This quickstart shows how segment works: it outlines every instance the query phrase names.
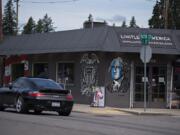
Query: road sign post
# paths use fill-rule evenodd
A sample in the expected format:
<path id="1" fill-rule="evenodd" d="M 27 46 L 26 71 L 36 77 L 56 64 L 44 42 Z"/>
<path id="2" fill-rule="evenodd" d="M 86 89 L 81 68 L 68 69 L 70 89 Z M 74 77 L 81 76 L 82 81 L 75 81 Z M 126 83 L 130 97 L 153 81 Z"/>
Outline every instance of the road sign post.
<path id="1" fill-rule="evenodd" d="M 141 37 L 141 44 L 143 45 L 140 52 L 140 57 L 142 61 L 144 64 L 144 80 L 143 78 L 144 84 L 144 113 L 146 110 L 146 105 L 147 107 L 146 102 L 146 81 L 148 81 L 147 77 L 146 73 L 147 75 L 147 69 L 146 71 L 147 66 L 146 62 L 147 64 L 150 60 L 152 56 L 152 51 L 150 46 L 148 45 L 150 40 L 152 39 L 152 36 L 147 34 L 142 34 Z"/>

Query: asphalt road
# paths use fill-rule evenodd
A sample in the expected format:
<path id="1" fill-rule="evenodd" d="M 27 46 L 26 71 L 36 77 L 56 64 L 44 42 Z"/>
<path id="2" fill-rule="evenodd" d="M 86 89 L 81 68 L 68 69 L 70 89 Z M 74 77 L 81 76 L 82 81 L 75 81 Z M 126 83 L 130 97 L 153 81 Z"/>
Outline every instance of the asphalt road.
<path id="1" fill-rule="evenodd" d="M 55 113 L 46 112 L 40 115 L 36 115 L 32 113 L 28 114 L 19 114 L 12 110 L 8 111 L 0 112 L 0 135 L 180 135 L 180 117 L 170 116 L 139 116 L 131 115 L 111 116 L 91 115 L 93 114 L 78 113 L 72 112 L 71 116 L 67 117 L 59 116 Z"/>

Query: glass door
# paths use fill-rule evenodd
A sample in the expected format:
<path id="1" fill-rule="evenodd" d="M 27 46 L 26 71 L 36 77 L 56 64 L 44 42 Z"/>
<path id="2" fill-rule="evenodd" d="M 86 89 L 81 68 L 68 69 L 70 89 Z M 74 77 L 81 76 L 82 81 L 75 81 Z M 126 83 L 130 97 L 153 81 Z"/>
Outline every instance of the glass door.
<path id="1" fill-rule="evenodd" d="M 165 102 L 166 100 L 166 70 L 167 72 L 166 67 L 152 67 L 152 78 L 150 84 L 151 82 L 152 94 L 152 102 Z"/>
<path id="2" fill-rule="evenodd" d="M 147 84 L 146 91 L 146 99 L 148 102 L 149 97 L 148 92 L 149 83 L 148 85 L 149 77 L 149 67 L 147 67 L 147 75 L 146 79 L 145 80 L 144 78 L 144 67 L 142 66 L 137 66 L 136 69 L 135 85 L 135 101 L 138 102 L 144 102 L 144 81 L 146 80 Z"/>
<path id="3" fill-rule="evenodd" d="M 159 107 L 164 106 L 164 105 L 166 101 L 166 81 L 167 67 L 165 66 L 153 66 L 151 65 L 147 67 L 147 75 L 146 79 L 145 80 L 144 78 L 144 67 L 142 66 L 136 66 L 135 71 L 135 88 L 134 97 L 135 107 L 143 107 L 144 99 L 144 81 L 146 80 L 147 84 L 146 91 L 147 107 Z"/>

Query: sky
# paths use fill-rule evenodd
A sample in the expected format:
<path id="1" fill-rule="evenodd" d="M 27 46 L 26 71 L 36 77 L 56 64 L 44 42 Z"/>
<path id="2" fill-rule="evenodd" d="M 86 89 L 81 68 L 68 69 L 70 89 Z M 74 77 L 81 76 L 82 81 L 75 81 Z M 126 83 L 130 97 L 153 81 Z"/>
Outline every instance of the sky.
<path id="1" fill-rule="evenodd" d="M 136 22 L 137 25 L 141 27 L 146 28 L 148 27 L 148 21 L 149 19 L 152 15 L 152 11 L 154 6 L 156 2 L 156 0 L 20 0 L 19 7 L 19 27 L 21 28 L 25 25 L 31 15 L 36 22 L 37 22 L 41 17 L 42 19 L 47 12 L 48 16 L 52 18 L 54 24 L 53 25 L 56 29 L 54 30 L 59 31 L 66 30 L 79 29 L 83 27 L 83 22 L 87 20 L 90 13 L 93 17 L 94 22 L 95 21 L 101 21 L 101 22 L 105 20 L 109 25 L 113 25 L 114 24 L 117 26 L 121 26 L 123 20 L 125 20 L 127 25 L 129 25 L 129 21 L 131 20 L 132 16 L 135 16 Z M 8 0 L 2 0 L 4 6 L 6 4 Z"/>

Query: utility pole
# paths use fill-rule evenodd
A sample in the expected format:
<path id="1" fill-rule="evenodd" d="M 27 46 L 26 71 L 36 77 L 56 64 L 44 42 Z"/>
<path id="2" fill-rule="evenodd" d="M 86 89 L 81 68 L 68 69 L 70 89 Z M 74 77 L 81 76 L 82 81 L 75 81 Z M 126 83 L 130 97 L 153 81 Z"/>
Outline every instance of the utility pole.
<path id="1" fill-rule="evenodd" d="M 14 0 L 16 3 L 16 25 L 17 35 L 18 33 L 18 23 L 19 11 L 19 0 Z"/>
<path id="2" fill-rule="evenodd" d="M 2 0 L 0 0 L 0 40 L 1 42 L 3 38 L 3 34 L 2 21 Z"/>
<path id="3" fill-rule="evenodd" d="M 164 11 L 165 25 L 165 29 L 169 28 L 168 27 L 168 18 L 169 4 L 169 0 L 164 0 Z"/>

